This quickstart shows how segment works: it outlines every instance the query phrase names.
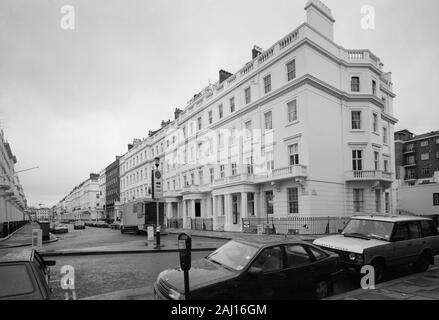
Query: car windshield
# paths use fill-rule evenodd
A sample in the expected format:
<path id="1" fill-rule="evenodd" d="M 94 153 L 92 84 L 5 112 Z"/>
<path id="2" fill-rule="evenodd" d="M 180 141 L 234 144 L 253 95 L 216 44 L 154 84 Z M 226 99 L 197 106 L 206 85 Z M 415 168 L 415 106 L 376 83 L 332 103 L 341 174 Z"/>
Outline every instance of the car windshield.
<path id="1" fill-rule="evenodd" d="M 347 236 L 362 237 L 378 239 L 388 241 L 390 240 L 391 235 L 394 223 L 390 222 L 371 220 L 356 219 L 352 219 L 346 226 L 342 233 L 343 235 Z"/>
<path id="2" fill-rule="evenodd" d="M 238 271 L 242 270 L 251 260 L 258 251 L 258 248 L 245 244 L 234 241 L 230 241 L 224 245 L 208 256 L 207 259 L 214 262 L 218 263 L 228 268 Z"/>

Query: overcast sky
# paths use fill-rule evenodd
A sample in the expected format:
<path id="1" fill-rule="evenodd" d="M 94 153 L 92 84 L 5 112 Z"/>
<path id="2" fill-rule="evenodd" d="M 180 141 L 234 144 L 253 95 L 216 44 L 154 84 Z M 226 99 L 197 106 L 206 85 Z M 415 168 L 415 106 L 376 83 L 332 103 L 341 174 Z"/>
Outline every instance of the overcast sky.
<path id="1" fill-rule="evenodd" d="M 174 107 L 183 107 L 190 98 L 211 82 L 217 82 L 219 68 L 235 73 L 251 58 L 251 49 L 255 44 L 266 49 L 305 21 L 304 0 L 89 0 L 73 1 L 37 0 L 0 0 L 0 122 L 18 160 L 16 170 L 39 166 L 39 169 L 19 174 L 30 205 L 43 204 L 51 207 L 92 172 L 98 172 L 112 162 L 115 156 L 125 154 L 127 143 L 136 137 L 145 137 L 148 131 L 159 128 L 161 120 L 173 118 Z M 397 129 L 408 128 L 416 134 L 439 129 L 439 113 L 436 91 L 439 86 L 439 74 L 436 61 L 439 56 L 439 22 L 437 18 L 439 0 L 412 1 L 408 0 L 325 0 L 336 20 L 335 41 L 346 48 L 368 48 L 382 59 L 386 71 L 393 72 L 394 90 L 398 97 L 394 100 L 395 116 L 400 120 Z M 60 29 L 61 7 L 66 4 L 75 6 L 76 27 L 74 31 Z M 365 31 L 360 27 L 362 5 L 373 5 L 376 11 L 376 29 Z"/>

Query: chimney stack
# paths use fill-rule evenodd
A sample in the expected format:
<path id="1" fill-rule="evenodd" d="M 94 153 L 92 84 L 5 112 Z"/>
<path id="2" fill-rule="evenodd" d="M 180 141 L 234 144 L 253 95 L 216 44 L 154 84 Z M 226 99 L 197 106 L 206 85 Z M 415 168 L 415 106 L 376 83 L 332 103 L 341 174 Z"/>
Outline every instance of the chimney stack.
<path id="1" fill-rule="evenodd" d="M 261 54 L 262 54 L 263 50 L 263 49 L 255 45 L 252 50 L 252 60 L 254 59 Z"/>
<path id="2" fill-rule="evenodd" d="M 219 82 L 221 83 L 226 80 L 234 74 L 231 73 L 221 69 L 219 72 Z"/>
<path id="3" fill-rule="evenodd" d="M 332 41 L 334 40 L 334 32 L 333 27 L 335 20 L 332 15 L 331 9 L 319 0 L 309 0 L 306 5 L 305 8 L 307 15 L 307 23 Z"/>
<path id="4" fill-rule="evenodd" d="M 182 110 L 178 108 L 176 108 L 174 112 L 174 117 L 176 121 L 178 119 L 180 114 L 181 114 Z"/>

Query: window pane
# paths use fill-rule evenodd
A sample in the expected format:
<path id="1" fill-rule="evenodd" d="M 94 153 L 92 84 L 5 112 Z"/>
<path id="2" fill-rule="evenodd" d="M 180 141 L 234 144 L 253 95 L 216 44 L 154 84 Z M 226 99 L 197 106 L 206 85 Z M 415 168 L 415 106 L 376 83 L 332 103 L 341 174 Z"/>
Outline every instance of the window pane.
<path id="1" fill-rule="evenodd" d="M 287 246 L 285 247 L 287 259 L 287 263 L 288 267 L 302 266 L 302 265 L 311 263 L 311 258 L 308 253 L 302 245 L 295 245 L 291 246 Z"/>
<path id="2" fill-rule="evenodd" d="M 263 251 L 257 258 L 251 267 L 258 269 L 264 273 L 278 271 L 282 269 L 282 252 L 280 247 L 276 247 L 272 248 L 268 248 Z"/>

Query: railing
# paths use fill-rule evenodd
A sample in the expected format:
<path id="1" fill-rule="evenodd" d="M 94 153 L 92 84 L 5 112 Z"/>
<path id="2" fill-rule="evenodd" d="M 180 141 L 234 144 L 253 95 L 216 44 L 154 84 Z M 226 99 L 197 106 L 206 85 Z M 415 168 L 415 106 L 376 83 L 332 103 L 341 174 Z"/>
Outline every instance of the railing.
<path id="1" fill-rule="evenodd" d="M 224 231 L 225 221 L 225 216 L 217 216 L 216 221 L 216 226 L 215 231 Z"/>
<path id="2" fill-rule="evenodd" d="M 278 42 L 278 43 L 280 50 L 282 50 L 289 46 L 291 44 L 296 40 L 297 40 L 299 35 L 299 31 L 297 30 L 296 30 L 291 33 Z"/>
<path id="3" fill-rule="evenodd" d="M 249 62 L 251 63 L 248 63 L 245 67 L 241 69 L 239 73 L 240 73 L 241 76 L 246 74 L 253 70 L 253 62 Z"/>
<path id="4" fill-rule="evenodd" d="M 256 175 L 256 180 L 267 179 L 275 178 L 279 178 L 286 177 L 284 178 L 295 177 L 307 177 L 307 167 L 303 165 L 293 165 L 295 166 L 290 166 L 282 168 L 275 169 L 270 172 L 262 173 L 263 174 L 259 173 Z"/>
<path id="5" fill-rule="evenodd" d="M 274 52 L 274 48 L 272 47 L 265 52 L 260 55 L 259 55 L 258 59 L 258 63 L 261 64 L 263 63 L 273 56 Z"/>
<path id="6" fill-rule="evenodd" d="M 364 51 L 360 50 L 348 50 L 348 59 L 353 60 L 363 60 L 364 58 Z"/>
<path id="7" fill-rule="evenodd" d="M 294 216 L 296 217 L 274 218 L 276 217 L 262 218 L 254 218 L 242 219 L 243 232 L 248 233 L 257 233 L 258 226 L 262 226 L 263 234 L 303 235 L 312 235 L 335 234 L 339 232 L 339 230 L 343 229 L 346 224 L 350 219 L 350 217 L 308 217 Z"/>
<path id="8" fill-rule="evenodd" d="M 183 218 L 171 218 L 167 220 L 167 227 L 169 228 L 173 228 L 182 229 L 183 227 Z"/>
<path id="9" fill-rule="evenodd" d="M 191 221 L 191 229 L 194 230 L 203 230 L 213 231 L 213 218 L 192 218 Z"/>
<path id="10" fill-rule="evenodd" d="M 355 180 L 359 181 L 364 180 L 387 180 L 391 181 L 392 179 L 392 173 L 388 172 L 378 171 L 374 171 L 371 170 L 367 171 L 350 171 L 346 173 L 346 180 Z"/>

